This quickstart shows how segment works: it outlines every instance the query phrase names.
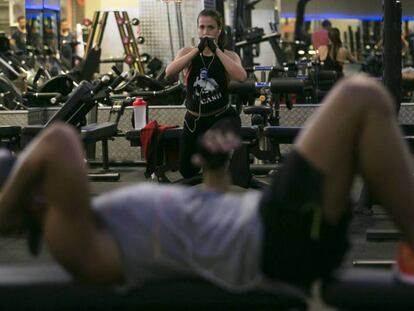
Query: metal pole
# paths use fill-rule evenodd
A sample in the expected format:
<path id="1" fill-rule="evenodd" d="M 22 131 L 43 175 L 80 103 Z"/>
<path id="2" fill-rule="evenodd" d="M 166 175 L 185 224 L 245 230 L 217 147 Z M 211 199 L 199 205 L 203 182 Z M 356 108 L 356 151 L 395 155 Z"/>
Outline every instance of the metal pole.
<path id="1" fill-rule="evenodd" d="M 176 0 L 175 3 L 176 12 L 177 24 L 179 39 L 179 47 L 182 48 L 184 47 L 184 37 L 183 28 L 182 17 L 181 6 L 181 2 L 180 0 Z"/>
<path id="2" fill-rule="evenodd" d="M 384 84 L 390 92 L 395 102 L 397 114 L 398 115 L 401 102 L 402 81 L 401 74 L 402 66 L 401 45 L 401 35 L 402 25 L 401 21 L 402 17 L 402 9 L 401 2 L 397 0 L 384 0 L 383 5 L 384 15 L 383 38 L 383 82 Z M 375 201 L 370 194 L 366 185 L 364 184 L 359 202 L 359 206 L 358 209 L 363 212 L 371 210 L 372 206 Z"/>
<path id="3" fill-rule="evenodd" d="M 169 35 L 170 47 L 172 60 L 175 56 L 173 43 L 172 34 L 171 24 L 170 15 L 169 5 L 169 1 L 165 1 L 166 5 L 167 15 L 167 19 Z"/>
<path id="4" fill-rule="evenodd" d="M 402 6 L 400 1 L 396 0 L 384 0 L 384 20 L 383 41 L 384 45 L 383 58 L 383 79 L 384 83 L 394 98 L 398 114 L 402 98 L 401 97 L 401 90 L 402 80 L 401 76 L 402 64 L 402 57 L 401 55 L 402 45 L 401 41 L 402 25 L 401 21 L 402 17 Z"/>

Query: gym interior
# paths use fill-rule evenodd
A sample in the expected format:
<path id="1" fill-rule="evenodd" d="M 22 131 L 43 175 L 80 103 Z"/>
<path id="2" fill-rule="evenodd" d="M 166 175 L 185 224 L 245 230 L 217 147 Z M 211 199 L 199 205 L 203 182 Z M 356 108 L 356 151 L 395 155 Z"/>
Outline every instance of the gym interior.
<path id="1" fill-rule="evenodd" d="M 0 14 L 0 137 L 2 147 L 17 155 L 45 128 L 57 121 L 69 124 L 76 128 L 83 142 L 92 194 L 96 195 L 139 182 L 184 184 L 189 187 L 200 187 L 201 181 L 183 179 L 178 168 L 179 136 L 187 110 L 185 105 L 187 77 L 180 73 L 173 77 L 166 76 L 166 68 L 183 48 L 199 46 L 198 15 L 203 9 L 217 10 L 223 16 L 226 44 L 224 48 L 237 54 L 247 75 L 246 80 L 228 83 L 229 104 L 236 110 L 242 122 L 243 169 L 232 182 L 231 191 L 241 193 L 251 189 L 264 190 L 273 176 L 283 165 L 285 156 L 291 149 L 295 138 L 310 116 L 320 107 L 332 88 L 342 79 L 362 73 L 384 84 L 394 99 L 405 141 L 414 149 L 414 2 L 409 0 L 174 0 L 120 0 L 116 1 L 76 0 L 2 0 Z M 402 236 L 379 201 L 370 194 L 363 180 L 357 176 L 353 183 L 351 198 L 353 219 L 348 233 L 352 245 L 330 283 L 314 282 L 310 292 L 304 293 L 288 284 L 276 283 L 271 290 L 256 290 L 240 293 L 228 291 L 201 279 L 174 279 L 141 286 L 130 293 L 114 287 L 85 283 L 74 278 L 59 265 L 43 243 L 40 249 L 34 251 L 27 230 L 0 236 L 0 305 L 5 310 L 63 310 L 67 309 L 150 310 L 414 310 L 413 285 L 401 284 L 393 275 L 397 248 Z M 151 153 L 144 149 L 141 130 L 152 122 L 168 126 Z M 324 49 L 334 45 L 330 29 L 335 29 L 340 43 L 336 48 L 343 50 L 342 58 L 329 64 L 322 56 Z"/>

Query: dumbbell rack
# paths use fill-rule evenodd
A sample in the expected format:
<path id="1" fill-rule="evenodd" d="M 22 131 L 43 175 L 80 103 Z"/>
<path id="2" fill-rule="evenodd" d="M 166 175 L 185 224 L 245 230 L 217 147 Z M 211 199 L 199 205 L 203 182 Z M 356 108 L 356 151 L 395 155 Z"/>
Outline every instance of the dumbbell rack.
<path id="1" fill-rule="evenodd" d="M 144 74 L 144 69 L 140 59 L 140 55 L 136 39 L 133 32 L 128 14 L 126 11 L 113 11 L 120 35 L 125 54 L 124 62 L 142 74 Z M 92 22 L 92 26 L 86 47 L 86 53 L 88 53 L 91 48 L 101 47 L 104 31 L 107 23 L 107 19 L 110 12 L 108 11 L 103 12 L 95 11 Z"/>

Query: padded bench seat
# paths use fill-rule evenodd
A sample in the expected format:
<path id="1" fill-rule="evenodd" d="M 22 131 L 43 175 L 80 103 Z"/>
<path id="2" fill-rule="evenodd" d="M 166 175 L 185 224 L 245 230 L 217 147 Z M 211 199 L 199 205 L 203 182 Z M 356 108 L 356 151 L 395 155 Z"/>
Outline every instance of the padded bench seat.
<path id="1" fill-rule="evenodd" d="M 20 126 L 2 125 L 0 127 L 0 146 L 8 148 L 14 151 L 18 151 L 20 148 L 20 142 L 21 128 Z"/>
<path id="2" fill-rule="evenodd" d="M 93 174 L 89 174 L 89 177 L 94 180 L 110 180 L 117 181 L 120 177 L 119 173 L 108 173 L 109 167 L 109 154 L 108 139 L 117 135 L 117 127 L 116 123 L 110 122 L 104 122 L 102 123 L 94 123 L 86 125 L 81 127 L 81 131 L 80 135 L 82 140 L 85 145 L 93 144 L 100 141 L 102 144 L 102 163 L 103 173 Z M 22 138 L 23 146 L 30 142 L 39 132 L 45 128 L 44 125 L 30 125 L 22 128 Z"/>
<path id="3" fill-rule="evenodd" d="M 248 141 L 252 140 L 257 139 L 258 131 L 257 127 L 253 126 L 254 127 L 248 126 L 243 126 L 241 129 L 241 136 L 243 140 L 248 140 Z M 164 133 L 162 138 L 164 141 L 175 140 L 179 140 L 181 136 L 182 130 L 181 126 L 180 127 L 167 129 Z M 130 141 L 130 146 L 141 146 L 140 137 L 140 132 L 139 128 L 134 130 L 126 131 L 125 136 L 128 141 Z"/>
<path id="4" fill-rule="evenodd" d="M 201 279 L 179 279 L 151 282 L 131 292 L 125 293 L 118 289 L 109 287 L 75 282 L 63 269 L 56 265 L 46 265 L 22 266 L 0 266 L 0 310 L 133 310 L 247 310 L 306 310 L 306 301 L 304 296 L 299 292 L 289 287 L 272 288 L 272 293 L 260 291 L 255 291 L 240 293 L 230 293 Z"/>
<path id="5" fill-rule="evenodd" d="M 338 271 L 330 282 L 324 285 L 322 293 L 324 301 L 328 304 L 337 308 L 347 310 L 371 310 L 375 311 L 386 310 L 414 310 L 414 301 L 413 297 L 414 291 L 414 285 L 410 285 L 404 284 L 395 279 L 392 270 L 386 269 L 372 269 L 352 268 Z"/>
<path id="6" fill-rule="evenodd" d="M 277 143 L 282 144 L 289 144 L 293 143 L 293 142 L 299 133 L 303 128 L 304 127 L 290 126 L 269 126 L 264 128 L 264 135 L 269 138 L 277 141 Z"/>
<path id="7" fill-rule="evenodd" d="M 135 129 L 133 130 L 127 131 L 125 134 L 126 139 L 129 141 L 131 146 L 141 146 L 140 135 L 140 129 Z M 182 128 L 176 127 L 178 128 L 171 128 L 166 130 L 163 134 L 163 140 L 179 140 L 180 137 L 182 132 Z"/>
<path id="8" fill-rule="evenodd" d="M 103 123 L 95 123 L 86 125 L 81 128 L 81 138 L 86 142 L 94 142 L 103 140 L 116 135 L 117 133 L 117 127 L 115 123 L 109 122 L 105 122 Z M 29 125 L 21 129 L 22 136 L 29 140 L 38 134 L 42 130 L 45 128 L 44 125 Z"/>
<path id="9" fill-rule="evenodd" d="M 81 128 L 81 137 L 84 143 L 89 143 L 106 140 L 111 137 L 116 136 L 117 132 L 117 126 L 115 123 L 111 122 L 105 122 L 103 123 L 95 123 L 86 125 L 82 127 Z"/>
<path id="10" fill-rule="evenodd" d="M 6 138 L 12 138 L 20 135 L 21 131 L 21 127 L 19 126 L 1 125 L 0 128 L 0 137 L 1 139 Z"/>
<path id="11" fill-rule="evenodd" d="M 38 134 L 41 130 L 45 128 L 44 125 L 39 124 L 37 125 L 28 125 L 22 128 L 21 132 L 22 134 L 22 136 L 33 137 Z"/>
<path id="12" fill-rule="evenodd" d="M 259 135 L 259 130 L 257 126 L 243 126 L 241 129 L 241 136 L 243 143 L 241 147 L 233 154 L 232 161 L 234 168 L 232 175 L 233 184 L 244 188 L 251 187 L 256 188 L 265 187 L 263 184 L 253 181 L 249 168 L 249 148 L 257 143 Z M 178 168 L 178 155 L 179 141 L 181 136 L 182 128 L 172 128 L 165 131 L 159 144 L 160 150 L 161 151 L 158 155 L 157 166 L 155 171 L 158 181 L 165 182 L 172 182 L 166 175 L 166 172 L 171 171 L 176 171 Z M 125 133 L 125 137 L 129 141 L 131 146 L 141 146 L 140 135 L 140 130 L 132 130 Z M 197 175 L 195 179 L 191 178 L 187 180 L 180 180 L 181 183 L 192 185 L 198 183 L 201 177 Z"/>
<path id="13" fill-rule="evenodd" d="M 264 128 L 264 135 L 269 138 L 274 139 L 281 144 L 292 144 L 299 133 L 304 127 L 296 126 L 269 126 Z M 410 144 L 414 139 L 414 124 L 401 124 L 400 126 L 403 132 L 404 137 L 406 141 Z"/>

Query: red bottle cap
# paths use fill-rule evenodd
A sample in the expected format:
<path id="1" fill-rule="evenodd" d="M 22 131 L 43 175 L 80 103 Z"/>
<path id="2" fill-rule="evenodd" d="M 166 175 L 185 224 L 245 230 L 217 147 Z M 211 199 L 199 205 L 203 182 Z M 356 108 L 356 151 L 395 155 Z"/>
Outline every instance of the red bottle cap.
<path id="1" fill-rule="evenodd" d="M 147 105 L 146 101 L 141 98 L 137 98 L 133 103 L 132 105 L 135 107 L 138 106 L 145 106 Z"/>

